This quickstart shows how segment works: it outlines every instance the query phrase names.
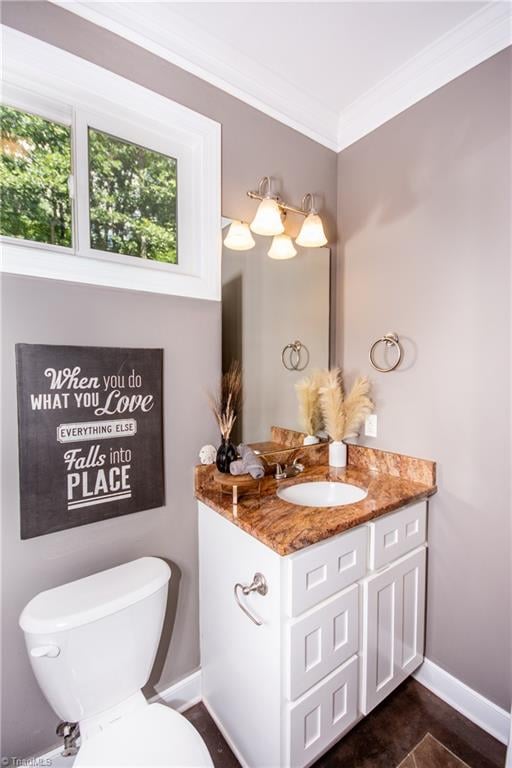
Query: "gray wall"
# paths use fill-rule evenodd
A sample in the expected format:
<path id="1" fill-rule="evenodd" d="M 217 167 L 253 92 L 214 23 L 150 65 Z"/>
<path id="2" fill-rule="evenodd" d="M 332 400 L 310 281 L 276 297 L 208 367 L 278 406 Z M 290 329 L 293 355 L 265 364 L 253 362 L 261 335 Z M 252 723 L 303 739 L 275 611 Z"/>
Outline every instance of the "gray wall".
<path id="1" fill-rule="evenodd" d="M 220 368 L 220 304 L 22 278 L 5 278 L 2 288 L 3 312 L 3 382 L 2 407 L 4 444 L 3 461 L 3 570 L 5 590 L 3 597 L 3 755 L 25 756 L 56 744 L 54 730 L 57 718 L 46 703 L 32 675 L 17 620 L 23 605 L 38 591 L 145 554 L 161 555 L 176 563 L 181 573 L 178 595 L 174 590 L 153 683 L 161 691 L 199 665 L 196 525 L 192 470 L 200 446 L 217 438 L 206 404 L 205 391 L 215 385 Z M 165 348 L 165 438 L 167 507 L 22 542 L 19 538 L 19 523 L 14 363 L 15 341 L 96 345 L 161 346 Z M 3 4 L 2 22 L 66 49 L 222 122 L 222 183 L 223 213 L 234 218 L 251 218 L 256 206 L 244 195 L 265 173 L 283 179 L 282 194 L 297 203 L 307 190 L 324 194 L 327 226 L 331 240 L 335 237 L 336 197 L 336 154 L 224 93 L 151 54 L 53 5 L 37 2 Z"/>
<path id="2" fill-rule="evenodd" d="M 339 226 L 343 264 L 343 280 L 338 282 L 338 303 L 343 313 L 344 338 L 337 351 L 347 372 L 368 372 L 374 383 L 379 423 L 379 437 L 366 443 L 379 447 L 438 460 L 439 492 L 431 504 L 426 653 L 431 660 L 500 706 L 510 709 L 510 484 L 510 376 L 510 58 L 510 48 L 454 81 L 340 153 L 338 157 Z M 397 373 L 379 374 L 368 368 L 369 343 L 388 331 L 396 331 L 404 341 L 405 360 Z"/>

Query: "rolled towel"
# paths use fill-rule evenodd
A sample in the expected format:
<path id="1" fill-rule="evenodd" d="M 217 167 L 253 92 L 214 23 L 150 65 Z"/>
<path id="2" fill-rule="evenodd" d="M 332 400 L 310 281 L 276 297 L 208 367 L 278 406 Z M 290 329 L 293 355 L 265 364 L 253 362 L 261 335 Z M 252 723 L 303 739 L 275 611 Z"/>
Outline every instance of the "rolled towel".
<path id="1" fill-rule="evenodd" d="M 251 448 L 244 444 L 240 444 L 237 449 L 240 459 L 232 462 L 230 466 L 230 473 L 233 475 L 240 475 L 249 473 L 253 479 L 259 479 L 263 477 L 265 473 L 263 462 L 254 452 Z"/>

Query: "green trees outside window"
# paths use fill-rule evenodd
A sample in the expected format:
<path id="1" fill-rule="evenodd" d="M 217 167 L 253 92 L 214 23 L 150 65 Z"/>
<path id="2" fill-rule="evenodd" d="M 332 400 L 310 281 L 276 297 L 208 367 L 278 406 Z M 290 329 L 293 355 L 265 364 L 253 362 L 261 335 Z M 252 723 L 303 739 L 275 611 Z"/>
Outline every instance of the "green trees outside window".
<path id="1" fill-rule="evenodd" d="M 177 162 L 174 158 L 120 139 L 93 128 L 88 128 L 89 215 L 90 248 L 96 250 L 138 257 L 177 265 Z M 67 181 L 72 173 L 70 127 L 11 107 L 1 106 L 0 110 L 1 132 L 0 195 L 0 234 L 29 241 L 73 247 L 72 207 Z M 79 199 L 76 204 L 80 207 L 86 202 Z"/>
<path id="2" fill-rule="evenodd" d="M 95 249 L 145 258 L 173 264 L 177 264 L 177 163 L 175 159 L 146 148 L 121 140 L 106 133 L 89 128 L 89 178 L 91 247 Z"/>
<path id="3" fill-rule="evenodd" d="M 71 203 L 68 188 L 68 179 L 71 173 L 71 132 L 69 127 L 13 108 L 2 106 L 0 110 L 1 133 L 0 194 L 0 234 L 32 241 L 70 247 L 72 243 Z"/>

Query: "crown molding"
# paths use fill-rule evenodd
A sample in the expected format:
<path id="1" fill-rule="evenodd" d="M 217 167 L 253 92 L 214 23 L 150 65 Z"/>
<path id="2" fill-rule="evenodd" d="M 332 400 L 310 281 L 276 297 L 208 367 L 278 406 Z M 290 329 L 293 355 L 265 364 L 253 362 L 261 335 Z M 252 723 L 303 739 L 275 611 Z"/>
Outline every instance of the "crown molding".
<path id="1" fill-rule="evenodd" d="M 512 6 L 507 2 L 490 2 L 408 61 L 343 111 L 340 115 L 337 145 L 340 151 L 459 76 L 512 44 Z"/>
<path id="2" fill-rule="evenodd" d="M 172 31 L 139 13 L 133 4 L 120 2 L 96 2 L 89 0 L 49 0 L 54 4 L 112 32 L 170 62 L 334 151 L 339 152 L 455 78 L 512 44 L 512 5 L 502 1 L 490 2 L 408 61 L 339 113 L 305 94 L 298 88 L 266 67 L 232 49 L 230 59 L 237 62 L 237 67 L 225 63 L 226 45 L 166 7 L 167 19 L 172 19 Z"/>
<path id="3" fill-rule="evenodd" d="M 114 33 L 183 69 L 330 149 L 337 151 L 338 114 L 307 94 L 268 68 L 232 48 L 229 60 L 236 62 L 236 67 L 226 63 L 224 55 L 228 47 L 213 36 L 172 11 L 168 4 L 165 8 L 166 21 L 173 21 L 164 27 L 136 10 L 136 4 L 117 2 L 101 2 L 74 0 L 49 0 L 54 4 Z"/>

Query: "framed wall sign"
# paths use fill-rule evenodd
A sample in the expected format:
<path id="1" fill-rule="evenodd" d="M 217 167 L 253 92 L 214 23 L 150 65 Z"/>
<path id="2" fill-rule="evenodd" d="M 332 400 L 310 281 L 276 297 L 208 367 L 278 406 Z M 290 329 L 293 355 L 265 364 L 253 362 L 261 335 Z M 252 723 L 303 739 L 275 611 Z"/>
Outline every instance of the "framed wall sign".
<path id="1" fill-rule="evenodd" d="M 162 374 L 163 350 L 18 344 L 16 349 L 19 449 L 21 538 L 25 539 L 113 517 L 162 506 L 164 502 L 162 411 Z"/>

